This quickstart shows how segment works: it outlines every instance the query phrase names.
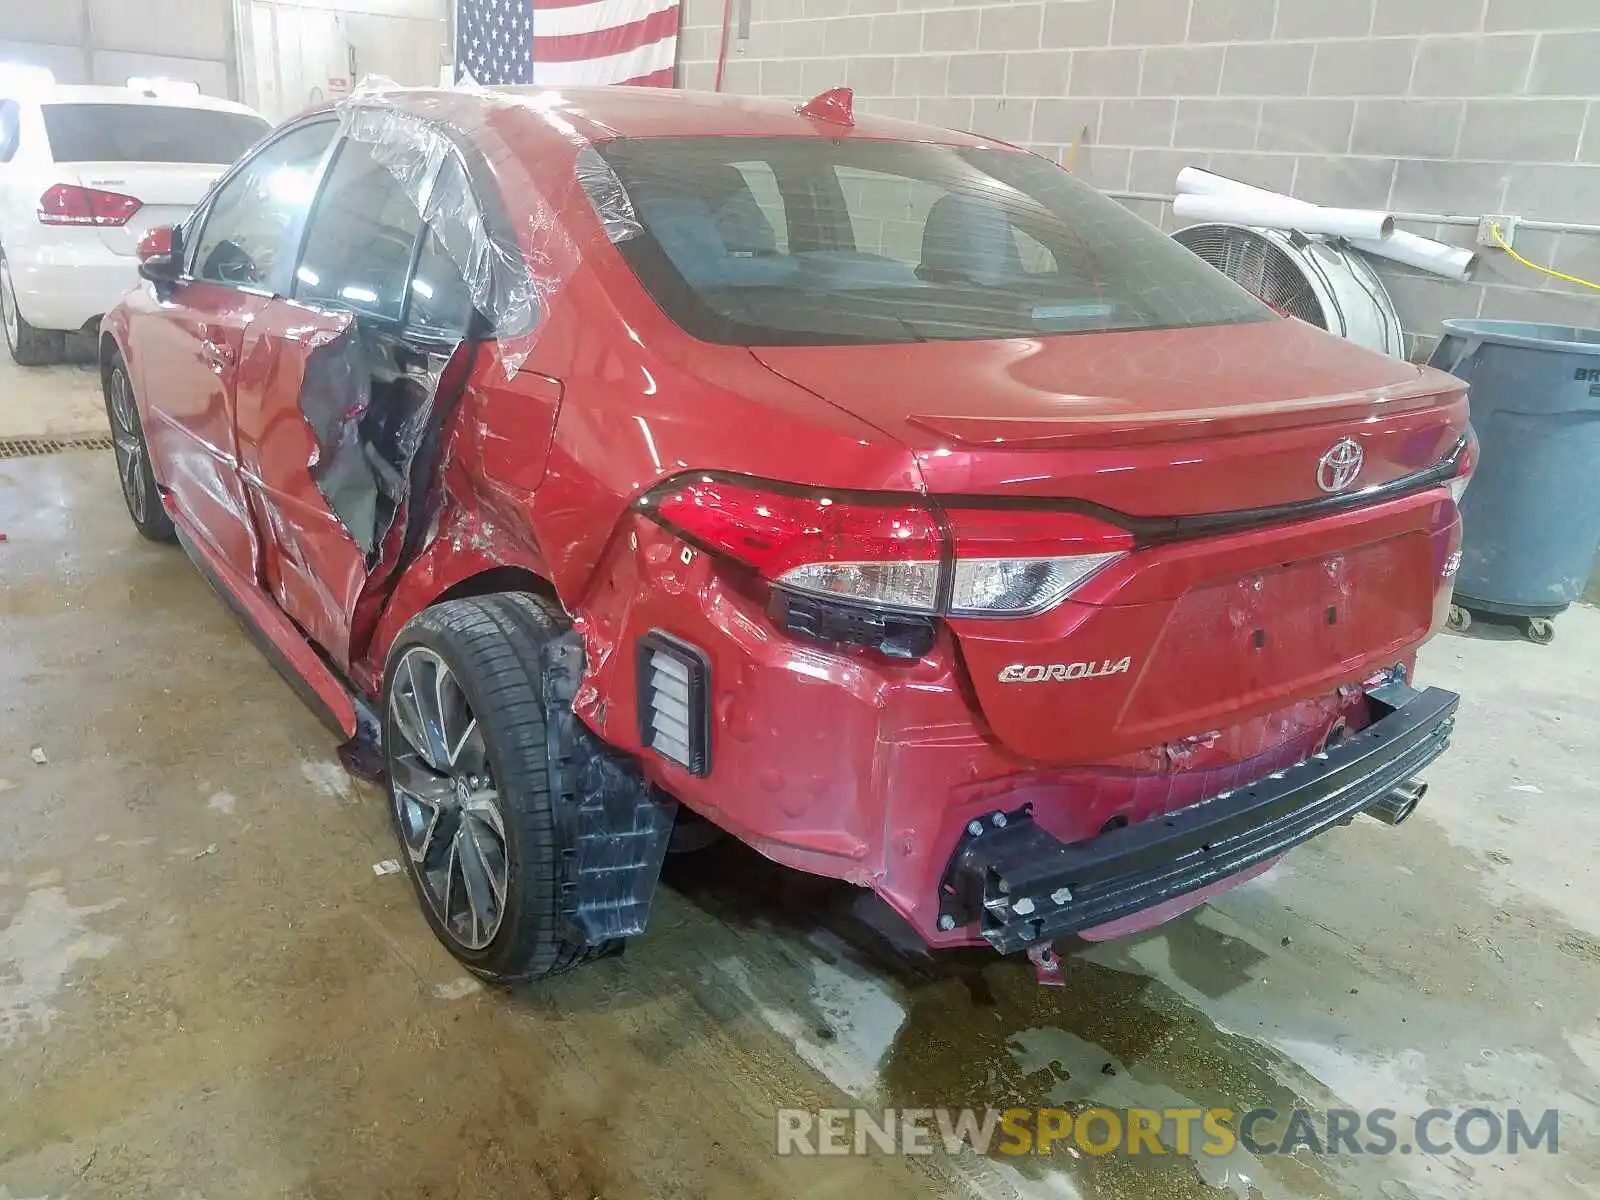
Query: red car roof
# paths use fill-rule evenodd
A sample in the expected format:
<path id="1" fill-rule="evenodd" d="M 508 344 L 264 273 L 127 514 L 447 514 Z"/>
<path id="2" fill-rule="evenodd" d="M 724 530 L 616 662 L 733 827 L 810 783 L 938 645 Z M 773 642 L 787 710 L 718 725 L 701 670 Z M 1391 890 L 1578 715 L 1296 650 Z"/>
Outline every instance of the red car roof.
<path id="1" fill-rule="evenodd" d="M 889 139 L 932 142 L 961 146 L 991 146 L 1004 144 L 973 135 L 914 122 L 857 113 L 851 128 L 799 115 L 795 102 L 662 88 L 610 86 L 565 88 L 510 87 L 487 90 L 405 89 L 383 95 L 384 103 L 469 127 L 497 109 L 504 111 L 508 100 L 517 101 L 546 120 L 566 121 L 587 141 L 602 141 L 614 137 L 751 136 Z"/>

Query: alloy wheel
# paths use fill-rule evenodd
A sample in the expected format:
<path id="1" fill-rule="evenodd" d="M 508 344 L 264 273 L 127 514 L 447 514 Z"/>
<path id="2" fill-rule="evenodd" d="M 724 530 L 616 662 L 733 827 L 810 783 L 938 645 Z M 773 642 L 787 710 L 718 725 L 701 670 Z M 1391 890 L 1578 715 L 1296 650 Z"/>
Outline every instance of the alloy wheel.
<path id="1" fill-rule="evenodd" d="M 112 439 L 121 485 L 130 513 L 136 522 L 144 522 L 149 499 L 144 459 L 145 447 L 141 436 L 136 408 L 125 371 L 119 364 L 112 370 L 108 384 L 108 396 L 112 419 Z"/>
<path id="2" fill-rule="evenodd" d="M 499 932 L 506 911 L 509 869 L 505 824 L 481 728 L 458 680 L 440 656 L 425 646 L 412 646 L 397 665 L 389 696 L 388 774 L 398 827 L 416 877 L 440 925 L 452 940 L 471 952 L 485 949 Z"/>

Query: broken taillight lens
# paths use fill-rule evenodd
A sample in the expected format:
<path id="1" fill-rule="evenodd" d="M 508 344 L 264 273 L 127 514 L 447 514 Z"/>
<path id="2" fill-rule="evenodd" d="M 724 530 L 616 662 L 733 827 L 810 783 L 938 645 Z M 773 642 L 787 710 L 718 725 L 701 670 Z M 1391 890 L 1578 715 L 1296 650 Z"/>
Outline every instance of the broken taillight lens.
<path id="1" fill-rule="evenodd" d="M 142 208 L 142 201 L 123 194 L 65 184 L 55 184 L 40 197 L 37 220 L 46 225 L 74 225 L 104 227 L 122 227 Z"/>
<path id="2" fill-rule="evenodd" d="M 1460 504 L 1478 464 L 1479 458 L 1479 444 L 1476 432 L 1469 426 L 1455 452 L 1456 470 L 1449 483 L 1450 490 L 1456 504 Z"/>
<path id="3" fill-rule="evenodd" d="M 1133 547 L 1129 532 L 1075 512 L 957 507 L 939 511 L 920 499 L 877 498 L 794 490 L 709 474 L 676 479 L 646 495 L 639 506 L 665 525 L 708 551 L 736 560 L 786 591 L 904 612 L 966 616 L 1021 616 L 1050 609 L 1099 568 Z"/>

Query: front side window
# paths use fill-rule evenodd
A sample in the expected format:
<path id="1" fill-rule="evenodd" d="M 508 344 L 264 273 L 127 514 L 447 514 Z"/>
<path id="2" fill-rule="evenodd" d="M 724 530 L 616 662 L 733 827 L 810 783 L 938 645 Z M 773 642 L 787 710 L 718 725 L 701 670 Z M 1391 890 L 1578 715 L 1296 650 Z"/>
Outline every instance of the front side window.
<path id="1" fill-rule="evenodd" d="M 1088 332 L 1215 325 L 1269 319 L 1271 310 L 1161 232 L 1061 169 L 1035 156 L 1015 151 L 869 139 L 723 138 L 614 139 L 597 147 L 627 191 L 644 232 L 616 244 L 643 284 L 670 317 L 697 338 L 739 345 L 859 343 L 1030 337 Z"/>
<path id="2" fill-rule="evenodd" d="M 332 120 L 296 128 L 267 146 L 219 188 L 205 214 L 193 254 L 191 272 L 198 278 L 214 282 L 260 288 L 271 288 L 276 266 L 293 260 L 293 236 L 314 192 L 321 160 L 338 127 Z"/>
<path id="3" fill-rule="evenodd" d="M 46 104 L 41 108 L 52 156 L 56 163 L 93 162 L 204 164 L 231 164 L 270 130 L 270 123 L 252 114 L 152 104 Z"/>
<path id="4" fill-rule="evenodd" d="M 347 139 L 342 143 L 311 217 L 303 253 L 295 275 L 294 298 L 330 304 L 397 321 L 405 306 L 406 283 L 423 220 L 415 201 L 395 174 L 374 156 L 372 143 Z"/>

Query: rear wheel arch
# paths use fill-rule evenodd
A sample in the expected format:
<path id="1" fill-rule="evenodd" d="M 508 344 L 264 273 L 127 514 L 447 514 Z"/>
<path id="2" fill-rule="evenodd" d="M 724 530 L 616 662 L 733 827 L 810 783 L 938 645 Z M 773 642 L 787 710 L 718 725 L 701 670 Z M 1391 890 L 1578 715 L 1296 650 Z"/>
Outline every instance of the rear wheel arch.
<path id="1" fill-rule="evenodd" d="M 477 597 L 504 592 L 524 592 L 533 594 L 564 610 L 553 584 L 548 580 L 525 566 L 510 564 L 487 567 L 453 583 L 428 603 L 427 608 L 458 599 Z"/>
<path id="2" fill-rule="evenodd" d="M 469 970 L 500 983 L 551 975 L 621 948 L 622 940 L 644 930 L 677 806 L 653 790 L 630 761 L 610 750 L 574 717 L 570 704 L 581 674 L 582 648 L 559 604 L 522 592 L 495 591 L 431 604 L 408 621 L 385 656 L 383 694 L 384 747 L 390 815 L 414 889 L 435 934 Z M 446 810 L 475 811 L 485 805 L 493 809 L 488 855 L 477 851 L 484 865 L 501 870 L 501 883 L 478 891 L 489 903 L 491 921 L 480 922 L 461 866 L 461 888 L 452 890 L 452 860 L 441 858 L 432 843 L 440 831 L 460 831 L 462 823 L 441 819 Z M 464 924 L 451 899 L 458 893 L 472 911 L 471 925 Z M 457 680 L 453 689 L 440 684 L 440 671 Z M 436 696 L 437 721 L 424 699 Z M 424 664 L 420 680 L 412 658 Z M 444 715 L 457 712 L 455 727 Z"/>
<path id="3" fill-rule="evenodd" d="M 566 612 L 552 583 L 529 565 L 474 556 L 472 561 L 455 564 L 448 560 L 453 550 L 439 538 L 405 568 L 386 602 L 362 654 L 375 679 L 380 679 L 390 650 L 401 630 L 421 613 L 454 600 L 482 597 L 500 593 L 528 593 L 554 606 L 557 611 Z"/>
<path id="4" fill-rule="evenodd" d="M 20 297 L 15 292 L 15 282 L 4 247 L 0 247 L 0 313 L 4 314 L 3 326 L 0 330 L 0 344 L 6 348 L 15 362 L 22 366 L 45 366 L 57 363 L 65 356 L 65 332 L 33 327 L 22 314 Z"/>

